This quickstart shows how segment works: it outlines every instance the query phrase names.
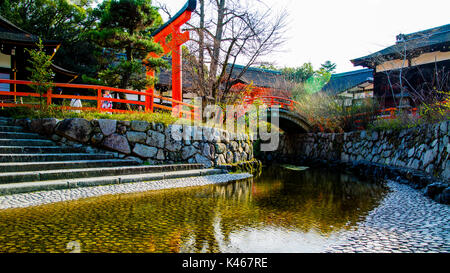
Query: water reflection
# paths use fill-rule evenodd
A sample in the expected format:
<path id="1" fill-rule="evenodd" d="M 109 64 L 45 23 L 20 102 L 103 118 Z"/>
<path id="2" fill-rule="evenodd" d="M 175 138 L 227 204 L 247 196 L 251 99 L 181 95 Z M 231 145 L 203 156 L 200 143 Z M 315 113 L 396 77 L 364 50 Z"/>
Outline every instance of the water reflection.
<path id="1" fill-rule="evenodd" d="M 240 182 L 196 188 L 177 189 L 100 197 L 29 208 L 15 209 L 0 211 L 0 252 L 68 252 L 67 245 L 71 241 L 79 242 L 82 252 L 303 252 L 318 252 L 328 240 L 333 240 L 339 231 L 352 227 L 377 205 L 387 191 L 381 184 L 365 181 L 360 181 L 351 176 L 334 172 L 313 169 L 301 172 L 272 167 L 265 170 L 260 177 Z"/>

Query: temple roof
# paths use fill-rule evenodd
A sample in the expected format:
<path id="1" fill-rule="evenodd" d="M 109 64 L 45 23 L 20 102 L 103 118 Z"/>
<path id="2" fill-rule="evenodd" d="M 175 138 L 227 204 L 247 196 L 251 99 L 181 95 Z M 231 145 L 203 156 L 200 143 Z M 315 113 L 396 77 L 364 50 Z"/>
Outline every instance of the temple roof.
<path id="1" fill-rule="evenodd" d="M 372 54 L 359 58 L 350 61 L 356 66 L 363 66 L 373 68 L 378 64 L 384 61 L 394 59 L 402 58 L 402 52 L 406 51 L 408 55 L 417 55 L 424 52 L 441 51 L 450 51 L 450 24 L 445 25 L 425 30 L 408 34 L 400 34 L 396 36 L 397 40 L 395 44 Z"/>
<path id="2" fill-rule="evenodd" d="M 78 77 L 79 75 L 78 73 L 65 69 L 52 63 L 51 65 L 51 69 L 56 72 L 62 74 L 63 74 L 70 77 Z"/>
<path id="3" fill-rule="evenodd" d="M 259 87 L 274 88 L 278 88 L 282 87 L 285 82 L 284 75 L 280 71 L 264 69 L 260 68 L 249 67 L 241 76 L 239 76 L 242 72 L 244 70 L 245 66 L 238 65 L 234 65 L 233 69 L 231 73 L 231 80 L 238 80 L 244 83 L 249 84 L 253 81 L 253 85 Z M 225 72 L 230 73 L 231 69 L 231 65 L 228 65 Z"/>
<path id="4" fill-rule="evenodd" d="M 3 43 L 17 44 L 28 45 L 34 45 L 39 42 L 39 37 L 24 30 L 18 27 L 0 15 L 0 41 Z M 58 41 L 47 40 L 43 40 L 43 44 L 46 46 L 56 46 L 60 44 Z"/>
<path id="5" fill-rule="evenodd" d="M 362 69 L 360 70 L 352 71 L 343 73 L 333 74 L 330 80 L 322 89 L 322 91 L 335 95 L 351 89 L 365 83 L 373 83 L 373 69 Z"/>
<path id="6" fill-rule="evenodd" d="M 245 66 L 235 65 L 232 73 L 231 80 L 237 80 L 242 83 L 247 84 L 253 82 L 253 86 L 257 87 L 261 87 L 279 89 L 283 89 L 284 85 L 279 84 L 285 82 L 284 77 L 280 71 L 270 70 L 250 67 L 240 78 L 237 78 L 244 68 Z M 172 75 L 170 69 L 161 69 L 160 73 L 155 76 L 158 78 L 157 84 L 170 87 L 172 84 Z M 194 87 L 193 79 L 193 75 L 187 71 L 183 70 L 183 74 L 182 81 L 183 88 L 190 89 Z M 167 61 L 171 68 L 171 58 L 167 57 L 162 57 Z M 227 68 L 227 74 L 230 70 L 229 66 Z"/>
<path id="7" fill-rule="evenodd" d="M 171 86 L 172 84 L 172 70 L 170 69 L 161 69 L 159 73 L 155 76 L 158 78 L 157 84 L 159 84 L 165 86 Z M 184 88 L 188 89 L 193 87 L 192 78 L 192 76 L 188 72 L 183 70 L 182 83 L 183 88 Z M 161 57 L 168 62 L 170 68 L 171 66 L 172 68 L 172 58 L 168 57 Z"/>

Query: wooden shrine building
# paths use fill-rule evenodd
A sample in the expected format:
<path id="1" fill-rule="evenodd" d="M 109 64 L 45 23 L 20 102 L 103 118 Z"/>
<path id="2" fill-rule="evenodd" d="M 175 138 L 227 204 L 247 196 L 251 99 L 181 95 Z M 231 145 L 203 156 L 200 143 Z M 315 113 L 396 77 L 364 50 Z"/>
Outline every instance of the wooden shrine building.
<path id="1" fill-rule="evenodd" d="M 25 68 L 29 65 L 28 61 L 29 55 L 26 51 L 26 49 L 38 48 L 36 45 L 39 41 L 39 37 L 19 28 L 4 18 L 0 16 L 0 79 L 25 80 L 29 77 L 29 71 Z M 76 78 L 78 74 L 53 64 L 51 68 L 55 74 L 54 82 L 69 82 Z M 43 40 L 44 49 L 47 54 L 53 57 L 60 46 L 60 41 Z M 12 91 L 25 88 L 27 86 L 16 86 L 12 84 L 0 84 L 0 91 Z"/>
<path id="2" fill-rule="evenodd" d="M 450 24 L 445 25 L 409 34 L 401 34 L 396 37 L 396 43 L 391 46 L 367 56 L 355 59 L 350 61 L 356 66 L 363 66 L 374 70 L 374 96 L 383 108 L 393 107 L 403 107 L 407 108 L 417 106 L 440 96 L 438 91 L 446 91 L 450 90 Z"/>
<path id="3" fill-rule="evenodd" d="M 362 70 L 351 71 L 349 72 L 332 74 L 329 82 L 323 87 L 321 91 L 333 96 L 335 96 L 343 101 L 344 106 L 348 107 L 354 105 L 359 105 L 362 101 L 373 98 L 373 69 L 360 69 Z"/>

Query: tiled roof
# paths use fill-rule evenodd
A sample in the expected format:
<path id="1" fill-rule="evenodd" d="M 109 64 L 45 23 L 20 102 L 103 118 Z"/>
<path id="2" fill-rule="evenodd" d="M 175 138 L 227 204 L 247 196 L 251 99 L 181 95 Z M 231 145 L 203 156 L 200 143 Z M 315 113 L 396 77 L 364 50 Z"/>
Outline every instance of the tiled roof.
<path id="1" fill-rule="evenodd" d="M 280 84 L 285 82 L 284 77 L 280 71 L 270 70 L 250 67 L 238 80 L 246 84 L 250 84 L 252 81 L 254 86 L 260 87 L 273 88 L 279 88 L 285 86 Z M 158 84 L 166 86 L 171 86 L 172 77 L 170 69 L 161 69 L 160 73 L 157 75 L 158 79 L 157 85 Z M 183 88 L 189 89 L 194 87 L 192 78 L 196 76 L 187 71 L 183 70 L 183 78 L 182 76 L 183 84 Z M 232 73 L 231 80 L 237 80 L 237 78 L 242 71 L 245 66 L 235 65 Z M 171 58 L 163 57 L 168 63 L 170 68 L 171 64 Z M 227 68 L 227 74 L 230 70 L 229 66 Z"/>
<path id="2" fill-rule="evenodd" d="M 34 45 L 39 41 L 39 37 L 21 29 L 0 15 L 0 41 L 7 43 L 21 43 L 29 45 Z M 60 44 L 57 41 L 43 40 L 44 45 L 56 45 Z"/>
<path id="3" fill-rule="evenodd" d="M 160 73 L 155 76 L 158 78 L 157 84 L 159 84 L 165 86 L 171 86 L 172 84 L 172 73 L 171 69 L 161 69 Z M 188 89 L 193 87 L 192 78 L 191 74 L 184 71 L 183 72 L 182 78 L 182 82 L 183 88 L 184 88 Z M 163 57 L 168 63 L 170 68 L 172 65 L 172 59 L 167 57 Z"/>
<path id="4" fill-rule="evenodd" d="M 366 82 L 373 82 L 373 69 L 362 69 L 354 71 L 342 73 L 332 75 L 330 80 L 322 89 L 322 91 L 335 95 L 350 89 L 359 85 Z"/>
<path id="5" fill-rule="evenodd" d="M 285 81 L 284 77 L 280 71 L 264 69 L 260 68 L 249 67 L 243 75 L 239 76 L 245 67 L 240 65 L 234 65 L 232 72 L 231 69 L 231 65 L 227 65 L 226 72 L 229 74 L 231 70 L 231 80 L 239 80 L 247 84 L 253 83 L 254 86 L 272 88 L 279 88 Z"/>
<path id="6" fill-rule="evenodd" d="M 438 50 L 443 51 L 450 51 L 450 24 L 445 25 L 425 30 L 409 34 L 403 35 L 402 34 L 398 35 L 396 44 L 374 53 L 363 57 L 352 60 L 350 61 L 356 66 L 360 65 L 373 68 L 379 61 L 379 59 L 386 60 L 397 58 L 405 51 L 405 46 L 408 53 L 418 50 L 425 51 L 425 52 Z"/>

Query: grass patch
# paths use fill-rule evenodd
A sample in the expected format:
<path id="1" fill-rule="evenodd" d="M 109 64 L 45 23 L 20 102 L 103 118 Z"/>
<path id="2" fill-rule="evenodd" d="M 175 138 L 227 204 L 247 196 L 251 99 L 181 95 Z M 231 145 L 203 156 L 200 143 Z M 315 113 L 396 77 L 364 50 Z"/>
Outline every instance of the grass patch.
<path id="1" fill-rule="evenodd" d="M 190 123 L 190 120 L 180 119 L 172 116 L 170 112 L 139 113 L 128 113 L 124 114 L 120 113 L 115 113 L 109 114 L 104 112 L 92 111 L 83 111 L 79 113 L 67 110 L 63 110 L 51 104 L 47 109 L 43 110 L 39 109 L 33 109 L 25 107 L 4 108 L 0 110 L 0 115 L 19 119 L 28 118 L 32 119 L 41 118 L 55 118 L 59 119 L 82 118 L 89 120 L 98 119 L 109 119 L 127 121 L 138 120 L 163 124 L 167 126 L 176 122 L 181 123 Z"/>

